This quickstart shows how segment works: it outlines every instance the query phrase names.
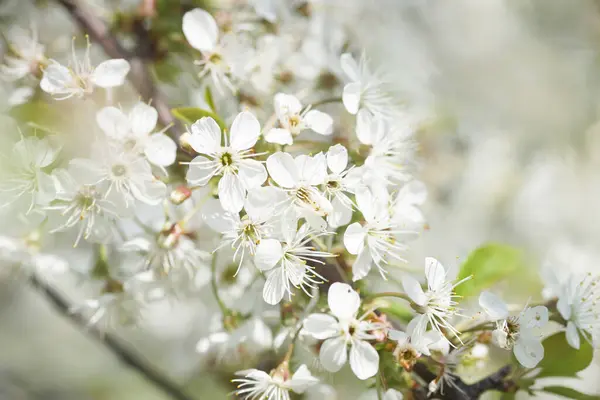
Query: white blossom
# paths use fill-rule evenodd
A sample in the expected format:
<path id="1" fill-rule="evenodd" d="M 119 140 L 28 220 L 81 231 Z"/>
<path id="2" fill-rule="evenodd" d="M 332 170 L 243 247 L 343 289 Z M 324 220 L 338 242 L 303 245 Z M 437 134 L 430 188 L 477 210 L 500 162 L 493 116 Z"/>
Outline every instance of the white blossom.
<path id="1" fill-rule="evenodd" d="M 260 134 L 260 125 L 257 119 L 249 112 L 242 112 L 236 116 L 228 136 L 224 135 L 224 146 L 221 145 L 221 130 L 215 120 L 209 117 L 204 117 L 192 125 L 189 142 L 193 149 L 202 155 L 196 156 L 189 164 L 187 179 L 190 183 L 202 186 L 206 185 L 212 177 L 221 175 L 218 186 L 219 199 L 224 209 L 233 212 L 239 212 L 243 207 L 247 190 L 261 186 L 265 182 L 267 175 L 265 168 L 260 162 L 252 159 L 257 154 L 252 153 L 252 148 L 256 143 Z"/>
<path id="2" fill-rule="evenodd" d="M 3 60 L 3 64 L 0 64 L 0 77 L 9 81 L 16 81 L 26 77 L 30 74 L 36 75 L 39 68 L 45 60 L 44 54 L 45 48 L 38 40 L 37 30 L 32 26 L 31 33 L 19 27 L 15 27 L 8 32 L 6 38 L 10 53 L 4 56 Z"/>
<path id="3" fill-rule="evenodd" d="M 245 399 L 286 400 L 290 399 L 290 390 L 301 395 L 309 387 L 318 383 L 318 379 L 312 376 L 306 365 L 301 365 L 294 374 L 290 377 L 287 368 L 278 368 L 270 375 L 263 371 L 255 369 L 240 371 L 235 374 L 243 378 L 240 378 L 231 381 L 238 384 L 237 395 Z"/>
<path id="4" fill-rule="evenodd" d="M 539 336 L 535 333 L 536 329 L 543 327 L 548 321 L 548 310 L 545 306 L 527 307 L 520 313 L 516 316 L 510 316 L 508 307 L 499 297 L 488 291 L 483 291 L 479 297 L 479 304 L 488 315 L 491 320 L 496 322 L 496 329 L 492 332 L 492 337 L 495 343 L 500 347 L 508 350 L 512 349 L 518 361 L 526 368 L 533 368 L 543 359 L 544 353 L 544 349 Z"/>
<path id="5" fill-rule="evenodd" d="M 357 188 L 358 183 L 351 173 L 352 167 L 348 168 L 348 151 L 341 143 L 330 147 L 326 155 L 327 165 L 330 172 L 327 176 L 325 182 L 325 193 L 331 202 L 333 211 L 327 216 L 327 221 L 331 227 L 337 227 L 346 225 L 351 221 L 352 215 L 353 203 L 347 193 L 354 193 Z"/>
<path id="6" fill-rule="evenodd" d="M 360 306 L 360 297 L 348 284 L 334 282 L 329 289 L 327 299 L 331 314 L 312 314 L 307 317 L 303 325 L 304 332 L 320 340 L 324 340 L 320 348 L 319 359 L 322 365 L 327 371 L 336 372 L 340 370 L 349 358 L 351 369 L 358 378 L 362 380 L 368 379 L 377 373 L 379 366 L 379 355 L 369 342 L 377 337 L 371 331 L 381 328 L 378 324 L 365 320 L 366 314 L 362 317 L 357 317 Z"/>
<path id="7" fill-rule="evenodd" d="M 299 101 L 295 96 L 282 93 L 276 93 L 274 100 L 275 112 L 279 123 L 279 127 L 270 129 L 265 135 L 265 141 L 285 145 L 289 145 L 293 144 L 293 138 L 306 129 L 310 129 L 322 135 L 330 135 L 332 131 L 333 120 L 329 115 L 317 110 L 313 110 L 308 107 L 304 109 Z"/>

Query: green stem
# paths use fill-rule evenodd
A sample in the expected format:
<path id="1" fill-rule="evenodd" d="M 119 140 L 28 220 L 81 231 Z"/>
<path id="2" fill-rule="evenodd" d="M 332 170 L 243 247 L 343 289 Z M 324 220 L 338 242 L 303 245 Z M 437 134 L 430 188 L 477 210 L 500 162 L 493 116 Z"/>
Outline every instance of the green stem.
<path id="1" fill-rule="evenodd" d="M 377 298 L 386 297 L 394 297 L 403 299 L 407 301 L 412 302 L 412 301 L 409 296 L 403 293 L 395 292 L 380 292 L 382 293 L 378 293 L 368 296 L 365 300 L 365 302 L 373 300 Z"/>
<path id="2" fill-rule="evenodd" d="M 332 98 L 327 98 L 313 103 L 312 102 L 311 107 L 316 107 L 324 104 L 333 103 L 340 103 L 342 102 L 342 98 L 340 97 L 330 97 Z"/>
<path id="3" fill-rule="evenodd" d="M 218 290 L 217 283 L 217 274 L 216 270 L 217 260 L 217 251 L 213 255 L 211 262 L 211 288 L 216 301 L 217 301 L 219 307 L 224 316 L 229 314 L 230 312 L 226 305 L 220 297 Z"/>
<path id="4" fill-rule="evenodd" d="M 484 322 L 467 329 L 463 330 L 460 332 L 461 334 L 473 332 L 484 331 L 494 330 L 495 326 L 490 322 Z"/>
<path id="5" fill-rule="evenodd" d="M 382 378 L 380 374 L 377 374 L 376 377 L 376 386 L 377 396 L 378 400 L 383 400 L 383 393 L 382 382 Z"/>

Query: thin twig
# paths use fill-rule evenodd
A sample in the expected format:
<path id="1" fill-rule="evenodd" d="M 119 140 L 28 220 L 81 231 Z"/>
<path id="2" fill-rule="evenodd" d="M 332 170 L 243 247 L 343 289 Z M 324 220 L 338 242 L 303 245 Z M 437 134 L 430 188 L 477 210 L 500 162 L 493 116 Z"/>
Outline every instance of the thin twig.
<path id="1" fill-rule="evenodd" d="M 88 326 L 87 320 L 84 315 L 71 311 L 71 306 L 68 300 L 45 281 L 32 274 L 29 279 L 31 285 L 47 298 L 47 299 L 62 316 L 68 319 L 74 324 L 86 331 L 90 336 L 107 347 L 125 364 L 135 370 L 156 387 L 175 400 L 194 400 L 192 397 L 186 394 L 174 383 L 158 372 L 150 366 L 148 361 L 133 351 L 127 348 L 120 340 L 108 333 L 100 330 L 94 326 Z"/>
<path id="2" fill-rule="evenodd" d="M 115 58 L 120 58 L 127 59 L 131 66 L 131 70 L 128 75 L 131 82 L 136 90 L 145 101 L 152 101 L 152 104 L 157 110 L 160 123 L 165 127 L 173 124 L 173 128 L 169 130 L 171 134 L 176 140 L 180 136 L 181 130 L 177 121 L 173 116 L 168 105 L 154 83 L 151 73 L 144 61 L 133 52 L 127 51 L 110 32 L 106 24 L 87 7 L 84 2 L 77 0 L 55 0 L 59 3 L 69 12 L 83 31 L 90 35 L 90 37 L 102 47 L 108 56 Z M 147 38 L 138 38 L 138 43 L 144 40 L 150 40 Z"/>

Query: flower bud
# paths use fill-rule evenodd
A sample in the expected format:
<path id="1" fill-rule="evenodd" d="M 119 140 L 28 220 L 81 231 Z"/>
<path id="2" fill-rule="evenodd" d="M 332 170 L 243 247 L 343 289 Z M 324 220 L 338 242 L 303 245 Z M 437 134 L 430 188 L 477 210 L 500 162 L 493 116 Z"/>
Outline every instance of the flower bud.
<path id="1" fill-rule="evenodd" d="M 181 185 L 171 192 L 170 197 L 169 197 L 171 202 L 176 205 L 180 205 L 181 204 L 186 200 L 191 197 L 192 192 L 191 189 L 184 185 Z"/>
<path id="2" fill-rule="evenodd" d="M 189 153 L 194 153 L 194 151 L 190 143 L 189 144 L 189 139 L 191 135 L 189 132 L 184 132 L 179 138 L 179 143 L 181 148 L 185 151 Z"/>

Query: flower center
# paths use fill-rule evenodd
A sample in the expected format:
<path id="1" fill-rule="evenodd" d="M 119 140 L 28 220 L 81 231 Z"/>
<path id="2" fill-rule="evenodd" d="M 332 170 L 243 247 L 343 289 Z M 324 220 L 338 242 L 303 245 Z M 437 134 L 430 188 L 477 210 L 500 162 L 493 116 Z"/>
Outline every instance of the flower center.
<path id="1" fill-rule="evenodd" d="M 328 189 L 332 190 L 336 190 L 340 188 L 341 186 L 340 182 L 337 180 L 331 179 L 333 180 L 329 180 L 326 184 Z"/>
<path id="2" fill-rule="evenodd" d="M 222 153 L 220 157 L 220 162 L 222 166 L 227 167 L 231 166 L 233 163 L 233 157 L 231 153 L 227 152 L 223 153 Z"/>
<path id="3" fill-rule="evenodd" d="M 222 56 L 218 53 L 212 53 L 209 57 L 208 59 L 210 63 L 215 64 L 220 64 L 223 60 Z"/>
<path id="4" fill-rule="evenodd" d="M 120 164 L 117 164 L 112 166 L 111 171 L 114 177 L 121 177 L 125 175 L 127 171 L 126 167 L 124 165 Z"/>

